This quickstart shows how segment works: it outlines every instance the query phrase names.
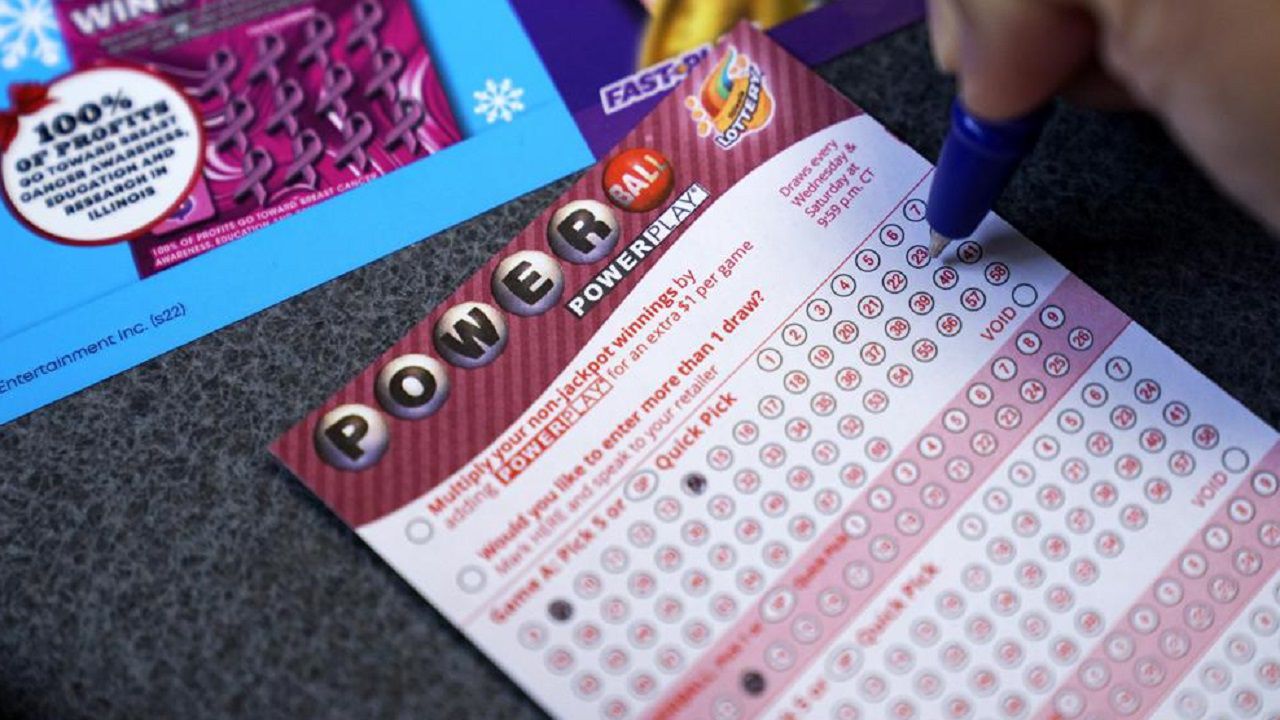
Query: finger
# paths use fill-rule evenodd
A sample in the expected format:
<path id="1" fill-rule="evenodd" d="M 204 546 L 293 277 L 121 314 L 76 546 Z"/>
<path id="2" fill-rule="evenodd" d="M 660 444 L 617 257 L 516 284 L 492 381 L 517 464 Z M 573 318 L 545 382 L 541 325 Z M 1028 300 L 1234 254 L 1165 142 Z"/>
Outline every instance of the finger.
<path id="1" fill-rule="evenodd" d="M 1027 113 L 1056 95 L 1095 55 L 1096 30 L 1090 15 L 1074 5 L 1024 0 L 955 0 L 960 40 L 957 71 L 963 101 L 976 116 L 994 120 L 1001 120 Z"/>
<path id="2" fill-rule="evenodd" d="M 1163 118 L 1173 134 L 1222 186 L 1280 233 L 1280 132 L 1280 93 L 1276 92 L 1275 69 L 1280 66 L 1280 9 L 1275 4 L 1242 0 L 1215 2 L 1183 2 L 1179 0 L 1093 0 L 1102 19 L 1104 57 L 1110 70 L 1129 85 L 1140 102 Z"/>
<path id="3" fill-rule="evenodd" d="M 954 73 L 958 65 L 959 39 L 960 28 L 955 0 L 927 0 L 927 15 L 930 45 L 935 63 L 941 72 Z"/>

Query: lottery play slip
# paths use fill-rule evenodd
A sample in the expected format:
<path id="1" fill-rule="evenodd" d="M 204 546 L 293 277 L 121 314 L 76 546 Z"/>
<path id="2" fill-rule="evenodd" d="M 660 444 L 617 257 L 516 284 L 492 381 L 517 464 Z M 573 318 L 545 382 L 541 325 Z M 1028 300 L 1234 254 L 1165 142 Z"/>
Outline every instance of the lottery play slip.
<path id="1" fill-rule="evenodd" d="M 566 718 L 1280 718 L 1280 447 L 1276 433 L 997 217 L 932 261 L 924 216 L 931 166 L 757 31 L 744 26 L 735 31 L 603 161 L 386 354 L 273 446 L 273 451 L 403 576 L 553 715 Z"/>

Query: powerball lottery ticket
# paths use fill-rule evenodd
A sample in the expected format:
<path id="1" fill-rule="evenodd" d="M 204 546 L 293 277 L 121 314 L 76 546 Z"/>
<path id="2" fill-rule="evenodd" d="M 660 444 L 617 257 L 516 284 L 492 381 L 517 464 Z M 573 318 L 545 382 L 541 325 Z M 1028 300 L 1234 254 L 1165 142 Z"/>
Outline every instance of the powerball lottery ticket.
<path id="1" fill-rule="evenodd" d="M 569 718 L 1280 718 L 1280 447 L 1276 433 L 995 215 L 972 239 L 931 260 L 925 213 L 932 166 L 758 32 L 741 26 L 603 161 L 374 364 L 273 445 L 273 452 L 411 584 L 554 716 Z"/>

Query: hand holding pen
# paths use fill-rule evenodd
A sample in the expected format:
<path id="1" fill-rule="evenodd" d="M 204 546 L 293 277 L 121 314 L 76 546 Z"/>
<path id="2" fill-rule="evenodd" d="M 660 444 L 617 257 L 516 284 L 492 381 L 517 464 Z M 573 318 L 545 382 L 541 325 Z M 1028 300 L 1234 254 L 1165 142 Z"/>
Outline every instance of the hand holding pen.
<path id="1" fill-rule="evenodd" d="M 1028 152 L 1048 115 L 1047 105 L 1056 95 L 1103 108 L 1139 107 L 1157 115 L 1187 151 L 1221 187 L 1274 229 L 1280 232 L 1280 87 L 1275 79 L 1280 70 L 1280 5 L 1260 0 L 1185 1 L 1181 0 L 929 0 L 929 25 L 935 59 L 942 70 L 958 75 L 960 93 L 934 185 L 929 220 L 935 231 L 935 249 L 939 253 L 948 240 L 967 236 L 985 215 L 1023 155 Z"/>

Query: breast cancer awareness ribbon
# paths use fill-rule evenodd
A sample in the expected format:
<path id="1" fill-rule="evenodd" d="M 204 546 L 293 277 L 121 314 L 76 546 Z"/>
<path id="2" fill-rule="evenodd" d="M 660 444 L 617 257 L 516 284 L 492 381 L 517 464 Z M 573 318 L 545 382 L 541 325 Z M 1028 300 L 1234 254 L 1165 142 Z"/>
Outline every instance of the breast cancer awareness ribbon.
<path id="1" fill-rule="evenodd" d="M 265 182 L 274 169 L 274 160 L 268 152 L 261 148 L 255 147 L 246 153 L 242 164 L 243 178 L 240 184 L 235 188 L 234 199 L 237 203 L 242 202 L 247 196 L 252 195 L 260 206 L 266 205 L 267 193 Z"/>
<path id="2" fill-rule="evenodd" d="M 35 113 L 52 103 L 48 96 L 47 88 L 42 85 L 31 83 L 18 83 L 10 86 L 10 109 L 0 113 L 0 153 L 6 151 L 17 135 L 19 128 L 19 121 L 22 116 Z"/>
<path id="3" fill-rule="evenodd" d="M 368 156 L 363 148 L 372 137 L 374 128 L 365 113 L 357 112 L 347 118 L 341 129 L 344 142 L 335 152 L 334 160 L 336 165 L 340 168 L 348 164 L 353 164 L 358 171 L 363 172 L 368 167 Z"/>
<path id="4" fill-rule="evenodd" d="M 403 68 L 404 64 L 402 57 L 398 51 L 391 47 L 385 47 L 377 50 L 373 55 L 372 68 L 372 74 L 365 87 L 364 96 L 368 99 L 372 99 L 382 93 L 388 100 L 393 101 L 397 98 L 398 92 L 395 86 L 395 81 Z"/>
<path id="5" fill-rule="evenodd" d="M 295 115 L 305 102 L 305 93 L 296 80 L 289 78 L 276 87 L 273 94 L 274 104 L 274 110 L 268 118 L 266 128 L 267 133 L 273 135 L 277 133 L 283 128 L 290 137 L 298 133 L 298 123 Z"/>
<path id="6" fill-rule="evenodd" d="M 251 83 L 257 83 L 265 79 L 272 86 L 279 82 L 280 75 L 278 65 L 285 53 L 286 47 L 284 40 L 277 33 L 268 33 L 259 38 L 257 46 L 257 57 L 255 63 L 250 69 L 248 78 Z"/>
<path id="7" fill-rule="evenodd" d="M 200 100 L 205 100 L 214 95 L 226 100 L 230 93 L 228 84 L 239 68 L 239 61 L 233 52 L 227 48 L 218 48 L 207 58 L 204 77 L 200 85 L 195 89 L 195 94 Z"/>
<path id="8" fill-rule="evenodd" d="M 297 59 L 300 66 L 305 67 L 313 63 L 318 63 L 321 67 L 325 67 L 329 64 L 328 47 L 335 35 L 335 29 L 332 21 L 329 16 L 322 13 L 314 15 L 305 22 L 303 28 L 305 42 L 298 55 Z"/>
<path id="9" fill-rule="evenodd" d="M 314 189 L 317 185 L 318 177 L 314 166 L 323 155 L 324 143 L 313 129 L 307 128 L 292 139 L 293 158 L 284 170 L 284 181 L 287 186 L 300 182 Z"/>
<path id="10" fill-rule="evenodd" d="M 233 145 L 242 152 L 246 151 L 248 140 L 245 131 L 253 124 L 257 115 L 253 105 L 245 97 L 236 97 L 227 104 L 223 113 L 225 125 L 215 139 L 215 148 L 221 151 Z"/>
<path id="11" fill-rule="evenodd" d="M 413 98 L 402 98 L 395 103 L 392 118 L 394 124 L 383 137 L 382 142 L 383 149 L 389 152 L 395 149 L 399 144 L 403 143 L 410 153 L 416 153 L 420 144 L 416 131 L 425 114 L 425 110 L 421 102 Z"/>
<path id="12" fill-rule="evenodd" d="M 359 0 L 354 10 L 354 25 L 347 39 L 346 47 L 349 52 L 354 52 L 360 45 L 364 45 L 371 51 L 376 50 L 380 43 L 376 32 L 384 18 L 384 11 L 378 0 Z"/>
<path id="13" fill-rule="evenodd" d="M 337 64 L 327 68 L 324 73 L 317 103 L 316 114 L 324 114 L 332 109 L 339 117 L 345 117 L 348 111 L 344 96 L 350 91 L 354 81 L 353 75 L 346 65 Z"/>

